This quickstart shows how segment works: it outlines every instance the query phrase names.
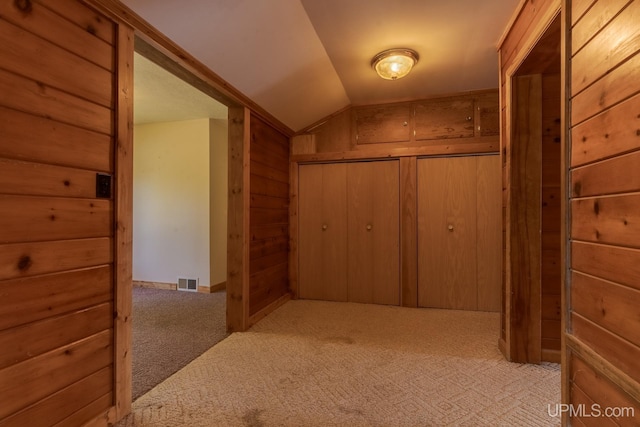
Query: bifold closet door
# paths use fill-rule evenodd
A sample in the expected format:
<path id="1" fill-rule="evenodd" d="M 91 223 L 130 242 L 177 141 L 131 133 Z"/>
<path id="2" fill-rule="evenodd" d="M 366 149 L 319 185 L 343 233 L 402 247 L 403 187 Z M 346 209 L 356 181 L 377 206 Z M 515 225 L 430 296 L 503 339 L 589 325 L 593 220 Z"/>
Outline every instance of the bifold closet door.
<path id="1" fill-rule="evenodd" d="M 333 164 L 303 165 L 299 166 L 299 298 L 335 301 L 347 301 L 347 186 L 347 163 Z"/>
<path id="2" fill-rule="evenodd" d="M 399 161 L 376 161 L 368 162 L 349 163 L 347 171 L 348 208 L 348 300 L 352 302 L 398 305 L 400 301 L 399 268 Z"/>
<path id="3" fill-rule="evenodd" d="M 476 157 L 451 157 L 441 158 L 419 159 L 417 171 L 418 183 L 418 304 L 422 307 L 477 310 L 476 255 Z"/>

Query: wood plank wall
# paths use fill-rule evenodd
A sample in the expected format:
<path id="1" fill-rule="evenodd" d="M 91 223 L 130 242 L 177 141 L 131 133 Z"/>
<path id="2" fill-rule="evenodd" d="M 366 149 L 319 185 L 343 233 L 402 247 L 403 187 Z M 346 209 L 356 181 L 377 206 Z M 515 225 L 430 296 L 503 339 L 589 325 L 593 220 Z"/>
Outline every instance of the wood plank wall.
<path id="1" fill-rule="evenodd" d="M 570 132 L 571 206 L 570 325 L 567 333 L 568 369 L 575 374 L 568 377 L 564 385 L 568 390 L 570 403 L 594 402 L 604 407 L 635 407 L 635 417 L 615 417 L 611 420 L 620 425 L 639 425 L 640 412 L 640 299 L 640 103 L 640 1 L 574 0 L 571 5 L 570 85 L 571 99 Z M 576 415 L 571 422 L 588 424 L 590 419 Z"/>
<path id="2" fill-rule="evenodd" d="M 116 66 L 116 28 L 113 22 L 75 0 L 58 0 L 54 2 L 0 2 L 0 165 L 0 349 L 0 422 L 1 426 L 74 425 L 83 424 L 114 405 L 114 279 L 117 273 L 114 268 L 114 198 L 96 198 L 96 173 L 114 174 L 114 125 Z"/>
<path id="3" fill-rule="evenodd" d="M 289 138 L 255 115 L 251 115 L 250 134 L 250 254 L 249 267 L 250 271 L 249 286 L 249 315 L 254 316 L 270 305 L 289 295 L 289 149 Z"/>

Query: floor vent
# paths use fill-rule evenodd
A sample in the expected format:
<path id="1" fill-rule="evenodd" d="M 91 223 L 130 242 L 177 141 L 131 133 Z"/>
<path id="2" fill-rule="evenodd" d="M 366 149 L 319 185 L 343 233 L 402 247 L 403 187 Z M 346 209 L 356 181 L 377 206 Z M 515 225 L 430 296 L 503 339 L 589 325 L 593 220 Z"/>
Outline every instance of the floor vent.
<path id="1" fill-rule="evenodd" d="M 179 277 L 177 283 L 177 289 L 181 291 L 184 291 L 197 292 L 198 288 L 198 279 L 196 278 L 187 278 Z"/>

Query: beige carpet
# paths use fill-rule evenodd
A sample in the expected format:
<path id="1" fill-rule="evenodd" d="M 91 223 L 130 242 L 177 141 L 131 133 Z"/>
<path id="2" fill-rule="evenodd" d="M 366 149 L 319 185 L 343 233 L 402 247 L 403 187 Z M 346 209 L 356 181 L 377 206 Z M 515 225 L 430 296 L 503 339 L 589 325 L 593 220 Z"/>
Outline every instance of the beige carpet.
<path id="1" fill-rule="evenodd" d="M 548 405 L 555 405 L 560 400 L 560 366 L 555 364 L 523 365 L 506 362 L 497 349 L 499 315 L 492 313 L 416 309 L 358 304 L 292 300 L 245 333 L 234 333 L 136 401 L 131 415 L 121 421 L 120 426 L 473 426 L 557 426 L 561 421 L 548 415 Z"/>

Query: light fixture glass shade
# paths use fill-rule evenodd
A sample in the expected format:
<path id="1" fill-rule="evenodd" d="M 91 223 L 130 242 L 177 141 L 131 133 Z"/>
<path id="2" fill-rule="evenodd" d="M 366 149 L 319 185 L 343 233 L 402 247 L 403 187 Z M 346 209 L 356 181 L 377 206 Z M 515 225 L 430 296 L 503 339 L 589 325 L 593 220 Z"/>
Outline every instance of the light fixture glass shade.
<path id="1" fill-rule="evenodd" d="M 372 66 L 381 78 L 389 80 L 395 80 L 403 77 L 407 75 L 418 61 L 418 53 L 410 49 L 403 48 L 401 49 L 391 49 L 381 52 L 374 57 L 372 61 Z"/>

